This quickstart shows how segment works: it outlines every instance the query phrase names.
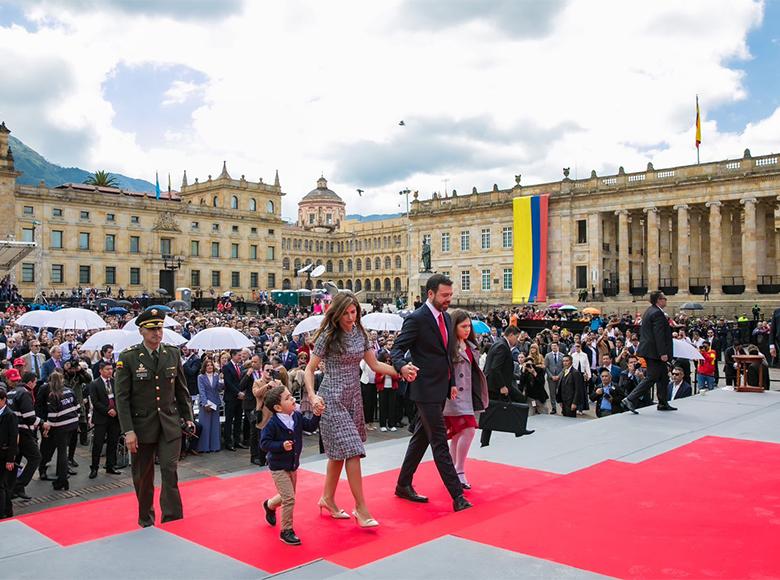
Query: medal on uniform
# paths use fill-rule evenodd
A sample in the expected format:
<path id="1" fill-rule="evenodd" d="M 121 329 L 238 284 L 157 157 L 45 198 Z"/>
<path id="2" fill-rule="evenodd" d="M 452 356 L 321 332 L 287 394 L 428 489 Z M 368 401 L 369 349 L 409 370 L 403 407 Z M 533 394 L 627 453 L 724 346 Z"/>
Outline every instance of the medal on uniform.
<path id="1" fill-rule="evenodd" d="M 146 369 L 142 363 L 141 363 L 136 370 L 136 378 L 142 380 L 148 378 L 148 370 Z"/>

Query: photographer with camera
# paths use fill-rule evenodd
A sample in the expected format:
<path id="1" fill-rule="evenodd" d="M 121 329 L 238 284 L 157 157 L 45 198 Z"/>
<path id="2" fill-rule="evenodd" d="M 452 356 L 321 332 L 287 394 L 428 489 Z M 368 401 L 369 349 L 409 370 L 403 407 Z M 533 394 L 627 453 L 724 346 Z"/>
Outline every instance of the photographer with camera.
<path id="1" fill-rule="evenodd" d="M 255 409 L 251 422 L 251 426 L 253 430 L 250 446 L 257 445 L 257 449 L 252 448 L 251 451 L 256 454 L 256 461 L 253 461 L 256 465 L 263 466 L 267 464 L 266 452 L 259 447 L 259 435 L 261 431 L 271 417 L 271 413 L 265 405 L 265 398 L 268 392 L 273 388 L 279 386 L 287 386 L 280 380 L 280 371 L 274 368 L 271 362 L 263 363 L 261 374 L 253 383 L 252 388 L 252 392 L 255 402 Z"/>
<path id="2" fill-rule="evenodd" d="M 539 389 L 539 384 L 537 380 L 537 371 L 532 360 L 528 358 L 521 352 L 517 358 L 517 362 L 515 365 L 515 375 L 518 385 L 518 390 L 526 396 L 529 407 L 529 413 L 541 414 L 548 397 L 547 393 L 543 386 Z"/>

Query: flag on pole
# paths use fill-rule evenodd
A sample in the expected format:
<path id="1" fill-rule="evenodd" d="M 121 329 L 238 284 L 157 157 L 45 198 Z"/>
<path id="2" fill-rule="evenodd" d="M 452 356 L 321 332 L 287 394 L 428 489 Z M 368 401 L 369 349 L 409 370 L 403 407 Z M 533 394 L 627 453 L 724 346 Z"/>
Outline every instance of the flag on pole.
<path id="1" fill-rule="evenodd" d="M 701 124 L 699 104 L 698 99 L 698 94 L 696 97 L 696 122 L 695 145 L 698 150 L 701 142 Z"/>
<path id="2" fill-rule="evenodd" d="M 156 183 L 155 185 L 156 199 L 160 199 L 161 192 L 159 183 L 159 179 L 158 172 L 156 172 Z"/>

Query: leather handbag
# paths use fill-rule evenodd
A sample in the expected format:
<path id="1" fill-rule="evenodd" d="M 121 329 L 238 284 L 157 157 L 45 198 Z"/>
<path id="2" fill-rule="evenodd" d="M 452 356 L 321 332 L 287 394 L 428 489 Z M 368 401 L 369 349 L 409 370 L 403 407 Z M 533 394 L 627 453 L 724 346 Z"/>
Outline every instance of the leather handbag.
<path id="1" fill-rule="evenodd" d="M 507 401 L 491 400 L 486 410 L 480 414 L 479 423 L 480 429 L 511 433 L 519 436 L 527 433 L 527 425 L 529 410 L 529 405 L 524 403 L 518 403 Z"/>

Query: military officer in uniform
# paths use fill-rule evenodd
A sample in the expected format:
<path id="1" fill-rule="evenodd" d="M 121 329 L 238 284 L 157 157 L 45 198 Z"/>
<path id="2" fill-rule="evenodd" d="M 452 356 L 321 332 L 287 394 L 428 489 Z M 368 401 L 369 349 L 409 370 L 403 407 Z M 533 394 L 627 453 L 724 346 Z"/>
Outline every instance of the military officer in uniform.
<path id="1" fill-rule="evenodd" d="M 115 400 L 121 428 L 132 459 L 131 471 L 139 507 L 139 526 L 146 527 L 154 525 L 153 503 L 155 456 L 158 456 L 162 482 L 160 501 L 163 523 L 184 517 L 178 484 L 177 465 L 181 446 L 182 428 L 181 419 L 194 433 L 194 426 L 189 394 L 178 348 L 162 344 L 164 312 L 153 308 L 141 313 L 136 321 L 143 338 L 143 342 L 122 352 L 117 363 L 115 375 Z"/>

